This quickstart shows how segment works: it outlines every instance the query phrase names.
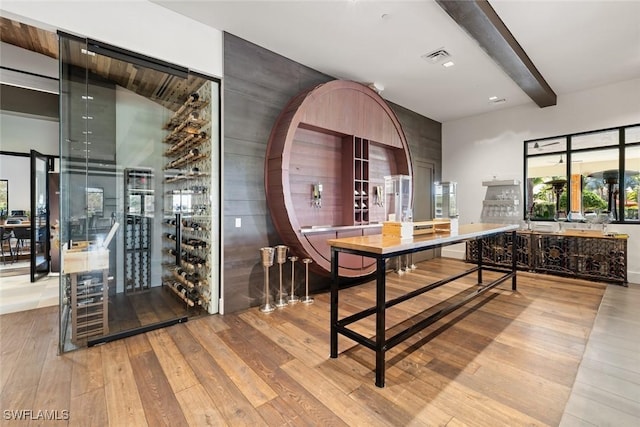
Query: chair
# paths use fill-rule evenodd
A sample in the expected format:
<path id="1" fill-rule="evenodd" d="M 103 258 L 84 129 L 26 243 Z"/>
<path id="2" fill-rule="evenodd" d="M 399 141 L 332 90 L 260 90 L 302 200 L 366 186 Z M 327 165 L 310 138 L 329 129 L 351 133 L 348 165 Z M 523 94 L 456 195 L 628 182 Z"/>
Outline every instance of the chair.
<path id="1" fill-rule="evenodd" d="M 15 246 L 16 258 L 19 256 L 24 245 L 25 241 L 30 241 L 31 237 L 31 227 L 25 228 L 16 227 L 13 231 L 14 235 L 13 237 L 17 239 Z"/>
<path id="2" fill-rule="evenodd" d="M 12 230 L 8 230 L 3 227 L 0 227 L 0 231 L 1 243 L 0 242 L 1 253 L 3 260 L 4 264 L 6 264 L 5 243 L 7 244 L 11 261 L 13 263 L 14 259 L 13 252 L 11 246 L 11 239 L 13 236 Z"/>

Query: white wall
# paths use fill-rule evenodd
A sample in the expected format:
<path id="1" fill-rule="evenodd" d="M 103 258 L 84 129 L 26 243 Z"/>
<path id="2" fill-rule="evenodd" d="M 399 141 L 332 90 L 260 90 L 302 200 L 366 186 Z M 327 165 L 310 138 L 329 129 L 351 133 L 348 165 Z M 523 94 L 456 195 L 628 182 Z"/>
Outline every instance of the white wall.
<path id="1" fill-rule="evenodd" d="M 31 149 L 47 155 L 58 155 L 58 122 L 25 117 L 0 112 L 0 150 L 5 151 L 29 154 Z M 9 210 L 30 210 L 30 158 L 10 155 L 0 155 L 0 178 L 9 180 Z"/>
<path id="2" fill-rule="evenodd" d="M 144 0 L 120 1 L 27 1 L 3 0 L 0 6 L 0 15 L 51 30 L 59 30 L 86 37 L 192 69 L 210 75 L 222 77 L 222 32 Z"/>
<path id="3" fill-rule="evenodd" d="M 23 153 L 29 153 L 32 148 L 42 154 L 58 156 L 59 152 L 59 137 L 58 122 L 22 116 L 0 112 L 0 150 Z"/>
<path id="4" fill-rule="evenodd" d="M 163 231 L 162 199 L 163 189 L 163 169 L 165 160 L 163 156 L 165 145 L 158 142 L 163 141 L 165 134 L 163 127 L 172 112 L 162 106 L 117 85 L 116 90 L 116 157 L 118 165 L 128 168 L 147 168 L 152 169 L 154 174 L 155 206 L 157 215 L 153 219 L 152 228 L 154 237 L 162 234 L 157 231 Z M 117 265 L 118 271 L 117 292 L 124 292 L 124 235 L 125 219 L 122 214 L 124 209 L 124 178 L 123 171 L 118 173 L 115 186 L 117 202 L 119 207 L 117 221 L 124 225 L 118 233 L 117 241 L 118 259 Z M 151 250 L 151 286 L 161 286 L 162 243 L 157 241 L 152 243 Z"/>
<path id="5" fill-rule="evenodd" d="M 486 189 L 480 182 L 496 177 L 500 179 L 523 178 L 524 140 L 640 123 L 640 78 L 624 82 L 595 88 L 590 90 L 558 96 L 558 105 L 541 109 L 532 103 L 508 109 L 443 123 L 442 181 L 456 181 L 458 185 L 458 206 L 461 224 L 478 222 Z M 621 231 L 629 234 L 629 282 L 640 283 L 640 226 L 614 226 L 609 227 L 609 231 Z M 462 257 L 464 248 L 458 245 L 447 249 L 443 249 L 443 256 Z"/>
<path id="6" fill-rule="evenodd" d="M 30 181 L 29 177 L 30 161 L 30 157 L 23 157 L 7 155 L 0 155 L 0 179 L 7 179 L 9 187 L 9 213 L 12 210 L 21 210 L 30 211 Z"/>

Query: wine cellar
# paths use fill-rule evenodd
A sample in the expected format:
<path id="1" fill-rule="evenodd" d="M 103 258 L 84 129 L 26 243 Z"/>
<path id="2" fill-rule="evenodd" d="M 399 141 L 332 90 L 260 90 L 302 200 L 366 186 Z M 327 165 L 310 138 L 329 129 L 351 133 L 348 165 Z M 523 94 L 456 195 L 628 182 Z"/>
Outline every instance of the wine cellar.
<path id="1" fill-rule="evenodd" d="M 61 192 L 60 209 L 63 220 L 59 234 L 65 248 L 62 255 L 61 318 L 60 351 L 64 352 L 107 342 L 142 332 L 186 321 L 190 317 L 216 313 L 218 309 L 219 199 L 220 81 L 177 65 L 137 55 L 96 41 L 64 33 L 60 36 L 62 101 L 61 122 Z"/>
<path id="2" fill-rule="evenodd" d="M 168 132 L 164 140 L 167 147 L 164 153 L 166 164 L 164 168 L 165 181 L 163 235 L 163 285 L 191 309 L 208 309 L 211 296 L 210 283 L 211 270 L 209 260 L 211 229 L 210 191 L 211 163 L 210 110 L 209 106 L 211 93 L 208 83 L 198 91 L 190 94 L 183 104 L 166 124 L 164 129 Z"/>

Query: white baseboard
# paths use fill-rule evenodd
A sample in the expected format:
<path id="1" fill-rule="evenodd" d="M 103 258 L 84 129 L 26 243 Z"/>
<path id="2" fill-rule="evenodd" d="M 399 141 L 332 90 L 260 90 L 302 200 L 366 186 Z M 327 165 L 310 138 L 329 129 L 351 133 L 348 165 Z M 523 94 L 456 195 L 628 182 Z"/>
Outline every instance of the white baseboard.
<path id="1" fill-rule="evenodd" d="M 464 260 L 466 255 L 466 244 L 464 243 L 443 247 L 441 250 L 441 257 L 459 259 Z"/>

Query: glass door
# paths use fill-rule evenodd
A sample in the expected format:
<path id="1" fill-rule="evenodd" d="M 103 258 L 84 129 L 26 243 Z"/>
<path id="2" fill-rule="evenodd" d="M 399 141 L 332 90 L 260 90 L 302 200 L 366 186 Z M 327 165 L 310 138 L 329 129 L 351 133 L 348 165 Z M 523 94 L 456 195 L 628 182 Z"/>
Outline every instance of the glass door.
<path id="1" fill-rule="evenodd" d="M 48 180 L 49 162 L 47 157 L 31 149 L 31 209 L 30 213 L 31 235 L 30 239 L 31 245 L 30 251 L 31 255 L 30 269 L 31 283 L 37 280 L 47 276 L 49 272 L 50 264 L 49 245 L 50 247 L 49 232 L 50 221 L 48 209 L 49 203 Z"/>

